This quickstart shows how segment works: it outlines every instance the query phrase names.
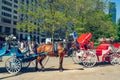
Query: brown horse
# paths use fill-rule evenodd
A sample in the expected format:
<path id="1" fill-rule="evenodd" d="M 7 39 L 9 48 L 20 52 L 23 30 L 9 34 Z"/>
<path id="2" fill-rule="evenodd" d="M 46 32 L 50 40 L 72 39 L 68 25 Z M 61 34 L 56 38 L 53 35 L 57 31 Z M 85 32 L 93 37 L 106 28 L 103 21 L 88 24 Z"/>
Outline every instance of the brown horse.
<path id="1" fill-rule="evenodd" d="M 57 46 L 57 51 L 54 50 L 55 47 L 51 44 L 44 44 L 38 47 L 37 49 L 37 53 L 40 54 L 43 52 L 46 52 L 48 54 L 40 55 L 38 56 L 36 60 L 36 65 L 35 69 L 38 70 L 38 62 L 39 62 L 41 66 L 41 70 L 44 71 L 44 67 L 42 63 L 42 62 L 45 58 L 47 56 L 52 56 L 50 57 L 54 56 L 54 57 L 58 56 L 59 58 L 59 70 L 62 71 L 63 71 L 63 64 L 62 66 L 64 55 L 67 54 L 68 51 L 64 49 L 66 48 L 62 45 L 64 44 L 58 43 Z"/>

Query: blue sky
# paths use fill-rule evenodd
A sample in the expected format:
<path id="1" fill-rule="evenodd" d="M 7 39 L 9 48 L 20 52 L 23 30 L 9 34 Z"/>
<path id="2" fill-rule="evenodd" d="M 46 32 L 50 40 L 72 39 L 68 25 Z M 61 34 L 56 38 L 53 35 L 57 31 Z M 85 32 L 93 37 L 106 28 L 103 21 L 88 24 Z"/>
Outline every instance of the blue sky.
<path id="1" fill-rule="evenodd" d="M 116 14 L 117 20 L 120 18 L 120 0 L 110 0 L 111 2 L 115 2 L 116 4 L 117 16 Z"/>

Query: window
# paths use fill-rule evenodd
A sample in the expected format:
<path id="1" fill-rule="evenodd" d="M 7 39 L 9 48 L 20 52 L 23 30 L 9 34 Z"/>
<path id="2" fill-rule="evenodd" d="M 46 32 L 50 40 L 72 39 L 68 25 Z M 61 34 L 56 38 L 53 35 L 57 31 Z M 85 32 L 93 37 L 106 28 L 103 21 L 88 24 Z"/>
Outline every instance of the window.
<path id="1" fill-rule="evenodd" d="M 23 34 L 20 34 L 20 40 L 23 40 Z"/>
<path id="2" fill-rule="evenodd" d="M 13 28 L 13 34 L 16 35 L 16 30 L 17 29 Z"/>
<path id="3" fill-rule="evenodd" d="M 29 4 L 29 0 L 26 0 L 26 3 Z"/>
<path id="4" fill-rule="evenodd" d="M 11 17 L 11 14 L 4 12 L 2 12 L 3 17 L 4 16 Z"/>
<path id="5" fill-rule="evenodd" d="M 2 3 L 6 4 L 4 5 L 12 6 L 12 3 L 9 2 L 5 0 L 2 0 Z"/>
<path id="6" fill-rule="evenodd" d="M 2 32 L 2 30 L 3 26 L 0 26 L 0 32 Z"/>
<path id="7" fill-rule="evenodd" d="M 17 19 L 17 16 L 13 16 L 14 19 Z"/>
<path id="8" fill-rule="evenodd" d="M 15 3 L 18 3 L 18 0 L 14 0 Z"/>
<path id="9" fill-rule="evenodd" d="M 17 25 L 17 22 L 15 21 L 12 22 L 14 23 L 12 24 Z"/>
<path id="10" fill-rule="evenodd" d="M 2 9 L 7 11 L 12 12 L 12 9 L 8 8 L 9 7 L 2 6 Z"/>
<path id="11" fill-rule="evenodd" d="M 10 27 L 5 27 L 5 33 L 10 34 Z"/>
<path id="12" fill-rule="evenodd" d="M 6 18 L 1 18 L 1 22 L 6 23 L 7 23 L 11 24 L 11 20 Z"/>
<path id="13" fill-rule="evenodd" d="M 18 6 L 16 5 L 14 5 L 14 8 L 18 8 Z"/>
<path id="14" fill-rule="evenodd" d="M 23 18 L 20 18 L 21 21 L 23 21 Z"/>
<path id="15" fill-rule="evenodd" d="M 17 14 L 17 11 L 15 9 L 14 12 L 15 13 Z"/>

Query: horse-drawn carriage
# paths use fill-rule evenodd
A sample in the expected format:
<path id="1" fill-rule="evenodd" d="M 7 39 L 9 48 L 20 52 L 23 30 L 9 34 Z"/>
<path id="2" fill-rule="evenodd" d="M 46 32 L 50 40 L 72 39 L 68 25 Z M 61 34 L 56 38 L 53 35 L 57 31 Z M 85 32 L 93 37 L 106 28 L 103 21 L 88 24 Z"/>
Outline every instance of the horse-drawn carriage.
<path id="1" fill-rule="evenodd" d="M 15 38 L 14 36 L 10 36 L 7 38 L 12 38 L 12 44 L 8 41 L 10 40 L 6 40 L 6 42 L 2 48 L 0 50 L 0 57 L 6 56 L 10 56 L 11 57 L 7 59 L 5 63 L 5 66 L 8 72 L 14 74 L 18 73 L 23 67 L 28 67 L 30 64 L 30 62 L 36 59 L 36 65 L 35 69 L 38 70 L 38 64 L 39 62 L 43 71 L 44 69 L 44 64 L 48 61 L 48 57 L 46 56 L 59 56 L 59 68 L 61 72 L 63 70 L 63 66 L 62 66 L 64 55 L 65 55 L 69 52 L 64 48 L 63 44 L 59 43 L 57 45 L 57 51 L 54 50 L 55 46 L 52 45 L 54 44 L 44 44 L 40 46 L 35 50 L 38 51 L 33 54 L 29 54 L 29 50 L 28 45 L 24 52 L 19 51 L 18 46 L 18 44 L 16 44 Z M 107 40 L 103 39 L 100 41 L 103 42 L 99 45 L 98 45 L 96 49 L 94 49 L 93 42 L 91 42 L 92 34 L 90 33 L 86 33 L 81 35 L 77 38 L 77 40 L 79 48 L 75 49 L 74 53 L 72 55 L 73 61 L 77 63 L 83 63 L 84 66 L 91 67 L 95 65 L 97 61 L 98 62 L 102 62 L 106 61 L 109 62 L 114 65 L 116 64 L 120 64 L 120 47 L 119 49 L 120 44 L 118 43 L 111 44 L 110 41 L 111 41 L 109 38 L 108 42 L 110 43 L 104 42 Z M 43 61 L 44 59 L 44 63 Z"/>
<path id="2" fill-rule="evenodd" d="M 91 67 L 95 65 L 97 61 L 98 62 L 109 62 L 114 65 L 119 64 L 120 64 L 120 43 L 115 43 L 111 42 L 113 41 L 113 38 L 107 38 L 109 39 L 103 38 L 100 39 L 101 43 L 94 49 L 93 42 L 91 42 L 92 34 L 90 33 L 86 33 L 81 35 L 77 38 L 78 45 L 79 43 L 79 50 L 74 51 L 73 55 L 72 56 L 74 62 L 77 63 L 83 63 L 83 65 L 87 67 Z"/>
<path id="3" fill-rule="evenodd" d="M 38 64 L 39 62 L 41 66 L 41 70 L 44 70 L 44 66 L 48 60 L 49 57 L 47 56 L 57 57 L 58 55 L 59 59 L 59 70 L 62 71 L 63 71 L 63 64 L 62 66 L 64 55 L 68 53 L 67 49 L 65 49 L 62 43 L 57 43 L 56 46 L 52 44 L 43 44 L 37 47 L 35 52 L 33 53 L 35 54 L 26 54 L 29 53 L 29 48 L 28 48 L 23 52 L 19 51 L 18 46 L 16 43 L 15 39 L 14 38 L 14 36 L 11 36 L 9 37 L 13 39 L 12 41 L 12 45 L 10 45 L 11 48 L 8 50 L 9 47 L 9 43 L 7 40 L 5 46 L 1 49 L 0 53 L 0 57 L 3 56 L 1 57 L 6 56 L 12 56 L 5 62 L 5 66 L 8 72 L 14 74 L 18 73 L 21 69 L 21 68 L 26 67 L 28 67 L 30 64 L 30 62 L 36 59 L 35 70 L 39 70 L 38 68 Z"/>
<path id="4" fill-rule="evenodd" d="M 0 50 L 0 57 L 6 56 L 10 56 L 9 57 L 5 62 L 5 66 L 7 71 L 12 74 L 17 74 L 22 68 L 26 68 L 29 67 L 29 66 L 31 62 L 31 61 L 35 60 L 38 55 L 39 54 L 30 54 L 30 51 L 28 46 L 25 47 L 27 48 L 23 49 L 25 50 L 21 52 L 18 47 L 18 45 L 16 41 L 16 37 L 12 35 L 11 35 L 7 37 L 6 40 L 6 41 Z M 48 56 L 46 60 L 47 61 L 48 60 Z M 45 64 L 46 63 L 44 60 L 45 63 L 42 64 Z"/>

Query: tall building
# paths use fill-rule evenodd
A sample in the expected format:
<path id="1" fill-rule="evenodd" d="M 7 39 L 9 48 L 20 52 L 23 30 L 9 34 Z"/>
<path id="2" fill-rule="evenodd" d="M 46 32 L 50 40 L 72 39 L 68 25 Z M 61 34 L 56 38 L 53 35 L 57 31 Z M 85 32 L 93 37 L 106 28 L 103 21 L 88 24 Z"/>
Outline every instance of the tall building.
<path id="1" fill-rule="evenodd" d="M 109 5 L 109 14 L 113 15 L 112 16 L 112 20 L 115 24 L 116 22 L 116 6 L 115 2 L 110 2 Z"/>
<path id="2" fill-rule="evenodd" d="M 0 0 L 0 33 L 7 34 L 12 34 L 16 35 L 17 30 L 16 32 L 16 26 L 18 19 L 18 14 L 17 10 L 18 6 L 18 0 Z"/>
<path id="3" fill-rule="evenodd" d="M 0 34 L 4 34 L 8 35 L 13 34 L 20 40 L 26 40 L 27 38 L 28 33 L 26 31 L 22 31 L 18 32 L 16 28 L 17 22 L 21 20 L 25 20 L 22 18 L 25 16 L 20 16 L 22 15 L 17 12 L 19 11 L 17 11 L 20 6 L 19 4 L 25 3 L 29 5 L 30 4 L 34 1 L 37 1 L 35 0 L 0 0 Z M 37 29 L 39 30 L 31 34 L 31 36 L 32 40 L 40 42 L 45 40 L 46 36 L 45 38 L 45 34 L 40 34 L 39 29 Z"/>
<path id="4" fill-rule="evenodd" d="M 37 3 L 37 0 L 19 0 L 19 7 L 21 8 L 21 5 L 20 4 L 25 4 L 24 7 L 26 6 L 25 10 L 26 8 L 28 10 L 29 9 L 33 11 L 34 11 L 34 9 L 38 6 L 36 5 L 40 5 Z M 37 31 L 32 32 L 30 36 L 31 36 L 31 39 L 38 42 L 42 42 L 45 41 L 46 35 L 42 33 L 40 33 L 40 28 L 36 30 Z M 23 30 L 24 31 L 19 32 L 18 35 L 19 38 L 22 39 L 26 40 L 27 39 L 27 35 L 29 35 L 29 33 L 28 32 Z M 19 13 L 19 21 L 22 21 L 27 18 L 30 19 L 31 19 L 31 17 L 27 15 L 25 15 L 21 13 L 20 15 Z M 34 21 L 34 24 L 37 25 L 37 21 Z M 33 4 L 34 2 L 34 6 Z"/>

